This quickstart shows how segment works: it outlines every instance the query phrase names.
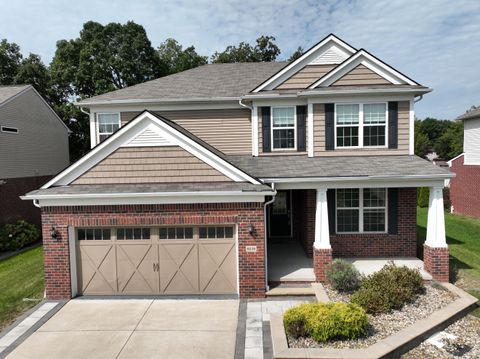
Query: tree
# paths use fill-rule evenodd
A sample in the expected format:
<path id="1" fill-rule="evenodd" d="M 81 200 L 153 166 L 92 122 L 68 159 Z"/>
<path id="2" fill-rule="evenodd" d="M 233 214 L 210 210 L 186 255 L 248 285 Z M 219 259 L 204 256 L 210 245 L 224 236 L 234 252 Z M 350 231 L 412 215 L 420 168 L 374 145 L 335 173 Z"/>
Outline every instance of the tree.
<path id="1" fill-rule="evenodd" d="M 428 151 L 430 144 L 430 142 L 427 135 L 423 132 L 422 125 L 422 121 L 418 120 L 415 120 L 414 127 L 414 151 L 416 155 L 421 157 L 425 157 Z"/>
<path id="2" fill-rule="evenodd" d="M 439 157 L 443 159 L 451 159 L 455 157 L 463 152 L 463 133 L 464 135 L 463 122 L 461 121 L 452 121 L 449 125 L 448 129 L 437 139 L 434 145 L 435 150 Z"/>
<path id="3" fill-rule="evenodd" d="M 161 76 L 158 54 L 152 46 L 143 27 L 133 22 L 128 22 L 124 25 L 116 23 L 110 23 L 104 26 L 98 23 L 91 21 L 84 24 L 79 38 L 71 40 L 61 40 L 57 42 L 57 49 L 50 67 L 53 79 L 62 91 L 65 98 L 69 97 L 80 98 L 96 95 L 144 82 Z"/>
<path id="4" fill-rule="evenodd" d="M 440 120 L 433 118 L 426 117 L 422 122 L 421 125 L 422 130 L 427 136 L 430 142 L 430 145 L 433 146 L 437 139 L 447 130 L 450 125 L 451 121 L 447 120 Z"/>
<path id="5" fill-rule="evenodd" d="M 164 74 L 173 74 L 203 65 L 207 64 L 207 57 L 199 55 L 196 51 L 194 46 L 190 46 L 184 50 L 182 46 L 175 39 L 169 38 L 162 43 L 158 48 L 158 53 L 160 65 Z"/>
<path id="6" fill-rule="evenodd" d="M 0 43 L 0 85 L 10 85 L 14 83 L 14 78 L 18 71 L 18 68 L 22 59 L 22 56 L 20 52 L 20 48 L 17 44 L 13 43 L 9 43 L 6 39 L 2 39 Z"/>
<path id="7" fill-rule="evenodd" d="M 292 54 L 288 60 L 289 62 L 293 62 L 294 61 L 303 55 L 304 51 L 304 49 L 303 48 L 299 46 L 296 51 Z"/>
<path id="8" fill-rule="evenodd" d="M 216 52 L 212 55 L 211 60 L 214 63 L 225 63 L 248 62 L 266 62 L 275 61 L 277 57 L 281 52 L 279 48 L 275 43 L 275 38 L 272 36 L 262 36 L 256 39 L 256 45 L 253 46 L 245 42 L 240 42 L 238 47 L 230 45 L 221 53 Z"/>

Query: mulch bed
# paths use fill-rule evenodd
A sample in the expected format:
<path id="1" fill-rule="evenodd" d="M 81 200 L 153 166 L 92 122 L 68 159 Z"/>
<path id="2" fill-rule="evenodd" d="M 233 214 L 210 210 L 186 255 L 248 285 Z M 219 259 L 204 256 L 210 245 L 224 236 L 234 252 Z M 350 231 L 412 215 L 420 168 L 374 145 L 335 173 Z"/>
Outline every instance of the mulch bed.
<path id="1" fill-rule="evenodd" d="M 369 326 L 367 335 L 365 337 L 353 340 L 337 340 L 324 343 L 319 343 L 310 338 L 300 338 L 296 339 L 287 335 L 288 343 L 291 348 L 335 348 L 340 349 L 346 348 L 355 349 L 368 347 L 385 338 L 413 324 L 417 321 L 425 318 L 434 312 L 444 307 L 456 298 L 451 292 L 439 286 L 433 285 L 426 285 L 426 292 L 418 297 L 413 303 L 408 303 L 400 310 L 395 310 L 389 313 L 369 316 Z M 349 295 L 339 293 L 326 285 L 325 288 L 330 300 L 348 302 L 349 300 Z"/>

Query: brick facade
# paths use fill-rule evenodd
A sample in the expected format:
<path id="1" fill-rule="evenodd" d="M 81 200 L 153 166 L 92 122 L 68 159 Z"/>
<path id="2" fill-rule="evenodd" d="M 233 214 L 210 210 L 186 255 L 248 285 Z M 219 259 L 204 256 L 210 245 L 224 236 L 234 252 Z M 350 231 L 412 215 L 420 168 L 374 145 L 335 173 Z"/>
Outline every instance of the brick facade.
<path id="1" fill-rule="evenodd" d="M 424 268 L 427 272 L 431 274 L 434 280 L 441 282 L 449 282 L 449 252 L 448 248 L 435 248 L 425 245 L 424 246 Z"/>
<path id="2" fill-rule="evenodd" d="M 314 249 L 314 254 L 313 261 L 315 277 L 318 282 L 326 282 L 326 267 L 333 261 L 332 250 L 330 249 Z"/>
<path id="3" fill-rule="evenodd" d="M 313 247 L 315 231 L 316 190 L 309 189 L 311 190 L 296 190 L 292 191 L 292 202 L 293 224 L 293 237 L 299 240 L 305 252 L 309 258 L 313 258 Z"/>
<path id="4" fill-rule="evenodd" d="M 451 171 L 455 173 L 456 177 L 451 179 L 450 186 L 450 199 L 453 209 L 453 213 L 456 213 L 480 218 L 480 165 L 464 165 L 464 156 L 461 156 L 453 161 L 452 163 Z"/>
<path id="5" fill-rule="evenodd" d="M 238 255 L 240 291 L 240 297 L 252 298 L 265 296 L 264 226 L 264 218 L 263 203 L 223 203 L 221 204 L 187 204 L 165 205 L 82 206 L 66 207 L 48 207 L 42 208 L 42 220 L 44 243 L 45 283 L 47 298 L 52 299 L 71 299 L 70 264 L 68 238 L 68 227 L 89 227 L 105 227 L 130 225 L 134 226 L 147 225 L 184 225 L 237 224 L 238 232 Z M 258 247 L 255 253 L 247 253 L 245 246 L 254 245 Z M 52 239 L 50 235 L 52 225 L 58 232 L 58 239 Z M 250 224 L 255 228 L 254 235 L 247 232 Z"/>

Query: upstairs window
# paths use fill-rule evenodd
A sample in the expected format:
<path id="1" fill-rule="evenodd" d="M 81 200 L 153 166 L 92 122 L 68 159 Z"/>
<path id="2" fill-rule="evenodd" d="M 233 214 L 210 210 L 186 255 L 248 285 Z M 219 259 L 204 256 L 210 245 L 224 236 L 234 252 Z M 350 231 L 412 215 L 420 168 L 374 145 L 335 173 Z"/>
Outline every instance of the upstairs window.
<path id="1" fill-rule="evenodd" d="M 272 150 L 287 149 L 296 149 L 296 128 L 295 107 L 272 107 Z"/>
<path id="2" fill-rule="evenodd" d="M 386 139 L 387 113 L 387 103 L 370 103 L 368 104 L 336 104 L 335 118 L 336 144 L 336 148 L 361 147 L 385 147 L 387 142 Z"/>
<path id="3" fill-rule="evenodd" d="M 102 142 L 117 130 L 120 128 L 120 115 L 117 113 L 97 113 L 98 133 L 98 142 Z"/>

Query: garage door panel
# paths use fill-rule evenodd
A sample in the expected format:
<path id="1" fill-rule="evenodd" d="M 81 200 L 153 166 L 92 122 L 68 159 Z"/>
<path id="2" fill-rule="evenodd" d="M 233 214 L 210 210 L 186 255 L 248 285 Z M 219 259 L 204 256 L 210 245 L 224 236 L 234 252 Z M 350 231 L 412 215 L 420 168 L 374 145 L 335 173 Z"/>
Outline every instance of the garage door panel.
<path id="1" fill-rule="evenodd" d="M 196 244 L 189 242 L 182 242 L 178 241 L 169 243 L 160 243 L 159 248 L 160 282 L 160 291 L 164 294 L 195 294 L 199 292 L 198 285 L 198 258 Z"/>
<path id="2" fill-rule="evenodd" d="M 81 292 L 86 295 L 107 295 L 114 294 L 117 290 L 116 266 L 115 253 L 113 245 L 109 244 L 93 245 L 87 244 L 79 246 L 79 256 L 82 264 L 80 274 L 80 284 Z"/>
<path id="3" fill-rule="evenodd" d="M 158 292 L 158 274 L 155 272 L 154 267 L 158 260 L 156 246 L 149 244 L 126 244 L 117 242 L 117 260 L 118 288 L 119 294 L 154 294 Z"/>
<path id="4" fill-rule="evenodd" d="M 236 258 L 235 243 L 231 241 L 224 243 L 199 243 L 199 255 L 200 289 L 203 294 L 222 294 L 231 293 L 236 291 Z"/>

